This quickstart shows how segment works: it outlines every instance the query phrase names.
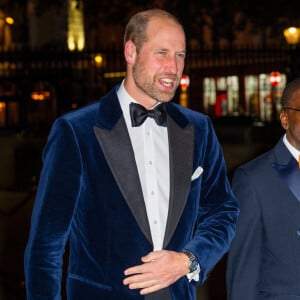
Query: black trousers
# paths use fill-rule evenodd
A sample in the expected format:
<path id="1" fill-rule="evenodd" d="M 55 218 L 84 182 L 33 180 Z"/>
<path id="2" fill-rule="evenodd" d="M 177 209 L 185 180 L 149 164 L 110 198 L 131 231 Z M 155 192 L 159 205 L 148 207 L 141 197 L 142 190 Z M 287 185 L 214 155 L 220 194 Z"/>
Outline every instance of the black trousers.
<path id="1" fill-rule="evenodd" d="M 171 297 L 169 289 L 170 288 L 166 288 L 161 290 L 157 292 L 155 292 L 150 294 L 145 297 L 145 300 L 171 300 Z"/>

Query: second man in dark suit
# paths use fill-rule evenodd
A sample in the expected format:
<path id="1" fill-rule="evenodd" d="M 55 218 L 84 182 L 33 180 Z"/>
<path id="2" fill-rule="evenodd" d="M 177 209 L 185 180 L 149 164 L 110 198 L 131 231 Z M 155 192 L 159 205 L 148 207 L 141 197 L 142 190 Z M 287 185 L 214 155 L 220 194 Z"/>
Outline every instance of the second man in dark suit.
<path id="1" fill-rule="evenodd" d="M 282 108 L 280 115 L 281 124 L 285 132 L 273 149 L 240 167 L 235 171 L 233 179 L 233 189 L 239 203 L 241 212 L 239 218 L 236 235 L 229 251 L 227 270 L 227 280 L 228 300 L 300 300 L 300 294 L 300 161 L 300 79 L 297 79 L 287 85 L 283 93 L 281 102 Z"/>

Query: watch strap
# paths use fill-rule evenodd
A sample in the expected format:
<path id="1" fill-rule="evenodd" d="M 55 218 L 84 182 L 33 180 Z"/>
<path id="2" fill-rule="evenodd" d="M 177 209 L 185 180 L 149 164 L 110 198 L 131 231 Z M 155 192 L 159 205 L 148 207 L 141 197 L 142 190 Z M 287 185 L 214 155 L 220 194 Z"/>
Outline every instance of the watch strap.
<path id="1" fill-rule="evenodd" d="M 182 253 L 183 253 L 188 257 L 190 262 L 189 269 L 190 273 L 194 272 L 199 266 L 199 265 L 198 261 L 196 257 L 191 251 L 187 250 L 183 250 Z"/>

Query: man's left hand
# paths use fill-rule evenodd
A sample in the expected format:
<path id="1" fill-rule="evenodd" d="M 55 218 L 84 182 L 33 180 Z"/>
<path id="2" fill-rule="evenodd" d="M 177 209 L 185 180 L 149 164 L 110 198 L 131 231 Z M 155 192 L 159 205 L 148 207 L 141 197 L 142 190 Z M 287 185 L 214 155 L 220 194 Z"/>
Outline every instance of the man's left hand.
<path id="1" fill-rule="evenodd" d="M 131 289 L 141 289 L 140 293 L 143 295 L 151 293 L 167 287 L 176 281 L 183 276 L 189 273 L 189 260 L 185 254 L 179 252 L 164 250 L 151 252 L 140 259 L 144 262 L 140 265 L 131 267 L 125 270 L 124 273 L 127 277 L 124 279 L 123 284 L 128 286 Z"/>

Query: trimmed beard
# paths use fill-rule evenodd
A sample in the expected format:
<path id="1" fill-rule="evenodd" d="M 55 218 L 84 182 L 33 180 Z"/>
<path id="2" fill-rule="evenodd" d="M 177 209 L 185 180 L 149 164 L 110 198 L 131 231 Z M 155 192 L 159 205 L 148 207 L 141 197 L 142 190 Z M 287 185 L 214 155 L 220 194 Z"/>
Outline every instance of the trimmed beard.
<path id="1" fill-rule="evenodd" d="M 145 71 L 144 65 L 138 61 L 137 61 L 133 67 L 133 78 L 136 85 L 136 86 L 146 94 L 152 98 L 159 102 L 167 102 L 173 99 L 179 84 L 176 75 L 172 75 L 172 77 L 176 76 L 176 82 L 177 82 L 174 89 L 170 91 L 160 91 L 155 87 L 156 77 L 155 75 L 152 79 Z"/>

